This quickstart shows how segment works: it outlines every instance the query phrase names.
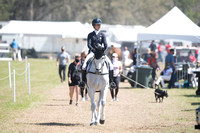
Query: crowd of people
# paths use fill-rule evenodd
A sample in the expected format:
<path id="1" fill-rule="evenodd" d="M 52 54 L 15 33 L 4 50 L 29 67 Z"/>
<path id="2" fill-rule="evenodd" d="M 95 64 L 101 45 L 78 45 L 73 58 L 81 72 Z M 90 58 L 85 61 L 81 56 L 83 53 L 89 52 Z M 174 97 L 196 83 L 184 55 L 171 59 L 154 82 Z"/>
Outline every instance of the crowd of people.
<path id="1" fill-rule="evenodd" d="M 118 97 L 120 77 L 120 73 L 123 68 L 127 66 L 127 61 L 132 59 L 133 66 L 136 66 L 138 62 L 137 59 L 137 48 L 134 48 L 132 52 L 129 51 L 127 46 L 124 47 L 122 51 L 112 46 L 107 57 L 104 52 L 107 48 L 107 43 L 105 35 L 100 31 L 102 21 L 98 17 L 92 21 L 92 25 L 94 29 L 94 31 L 88 34 L 87 43 L 88 49 L 89 47 L 89 52 L 84 51 L 79 54 L 75 54 L 74 61 L 68 65 L 68 72 L 67 77 L 68 75 L 69 94 L 70 100 L 69 102 L 70 106 L 73 102 L 74 91 L 76 92 L 76 96 L 75 105 L 79 106 L 79 93 L 82 97 L 82 101 L 87 100 L 87 85 L 84 84 L 87 82 L 86 75 L 87 74 L 86 69 L 88 60 L 95 56 L 100 57 L 105 54 L 105 59 L 111 67 L 109 67 L 109 74 L 110 92 L 112 100 L 118 101 Z M 153 89 L 155 83 L 155 89 L 161 83 L 162 87 L 165 88 L 165 81 L 169 82 L 168 89 L 174 87 L 176 68 L 175 66 L 174 49 L 170 48 L 173 47 L 168 43 L 166 46 L 167 55 L 165 58 L 165 65 L 161 75 L 156 79 L 156 72 L 160 70 L 158 63 L 159 61 L 162 62 L 164 61 L 163 56 L 163 44 L 159 42 L 158 48 L 154 41 L 152 41 L 148 48 L 142 57 L 145 62 L 152 68 L 152 78 L 150 84 Z M 65 52 L 65 47 L 61 47 L 61 51 L 57 57 L 57 66 L 59 66 L 59 72 L 61 83 L 65 82 L 65 76 L 67 64 L 69 63 L 69 54 Z M 195 62 L 198 57 L 198 50 L 194 57 L 193 53 L 189 53 L 189 58 L 191 62 Z M 103 52 L 98 51 L 104 51 Z"/>
<path id="2" fill-rule="evenodd" d="M 69 94 L 70 100 L 69 102 L 70 106 L 73 102 L 73 98 L 74 92 L 75 90 L 76 96 L 75 105 L 78 106 L 79 104 L 79 95 L 81 92 L 82 100 L 83 101 L 88 100 L 87 95 L 87 85 L 85 85 L 87 79 L 86 78 L 86 70 L 88 62 L 92 57 L 97 56 L 96 58 L 98 58 L 104 55 L 105 59 L 109 65 L 108 70 L 109 68 L 109 75 L 110 91 L 112 99 L 112 101 L 118 101 L 118 97 L 120 77 L 120 72 L 122 68 L 121 62 L 118 59 L 118 55 L 114 52 L 111 56 L 111 61 L 104 53 L 107 48 L 107 43 L 105 35 L 101 32 L 100 31 L 100 27 L 102 22 L 99 18 L 95 18 L 92 22 L 93 28 L 94 26 L 94 31 L 88 34 L 88 36 L 87 40 L 88 44 L 89 52 L 84 51 L 80 54 L 75 54 L 74 60 L 73 62 L 69 64 L 69 58 L 69 54 L 65 51 L 65 47 L 63 46 L 61 47 L 61 51 L 57 56 L 56 65 L 60 67 L 58 68 L 60 79 L 62 83 L 65 83 L 65 79 L 66 73 L 65 75 L 67 65 L 68 63 L 68 75 L 67 73 L 68 78 Z M 104 52 L 99 52 L 99 51 L 103 51 Z"/>
<path id="3" fill-rule="evenodd" d="M 65 83 L 66 75 L 66 70 L 67 64 L 69 64 L 68 68 L 68 72 L 67 77 L 68 77 L 69 93 L 70 100 L 69 104 L 71 105 L 73 102 L 73 100 L 74 90 L 76 94 L 75 104 L 78 106 L 79 96 L 80 93 L 83 101 L 88 100 L 87 91 L 87 86 L 84 86 L 86 87 L 80 89 L 79 83 L 80 84 L 82 80 L 82 71 L 85 60 L 87 56 L 87 54 L 85 51 L 81 52 L 81 56 L 80 54 L 75 54 L 74 61 L 71 63 L 69 63 L 69 55 L 66 51 L 65 53 L 65 47 L 62 46 L 61 48 L 61 52 L 57 55 L 57 59 L 56 64 L 58 67 L 58 72 L 60 77 L 61 83 Z M 116 88 L 110 90 L 112 101 L 118 101 L 118 96 L 120 77 L 120 72 L 122 68 L 121 62 L 118 59 L 118 55 L 115 53 L 113 53 L 111 62 L 113 66 L 113 82 L 115 83 L 116 87 Z"/>

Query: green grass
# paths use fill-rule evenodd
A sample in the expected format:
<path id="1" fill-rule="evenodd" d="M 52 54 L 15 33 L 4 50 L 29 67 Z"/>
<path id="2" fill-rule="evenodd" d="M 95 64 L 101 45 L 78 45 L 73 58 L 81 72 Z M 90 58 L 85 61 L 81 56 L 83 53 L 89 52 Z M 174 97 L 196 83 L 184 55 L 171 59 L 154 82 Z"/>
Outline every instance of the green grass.
<path id="1" fill-rule="evenodd" d="M 25 69 L 25 61 L 21 62 L 15 61 L 11 61 L 11 70 L 15 69 L 16 73 L 16 101 L 14 104 L 13 99 L 13 74 L 12 77 L 12 89 L 9 88 L 9 79 L 0 80 L 0 122 L 5 120 L 8 118 L 12 118 L 16 112 L 32 107 L 34 104 L 45 99 L 46 97 L 43 93 L 54 87 L 60 84 L 60 81 L 58 73 L 58 69 L 56 65 L 56 61 L 55 60 L 33 59 L 29 59 L 30 64 L 31 80 L 31 95 L 28 94 L 28 83 L 29 82 L 25 83 L 25 74 L 21 75 L 18 75 L 23 73 Z M 0 79 L 7 76 L 8 74 L 8 62 L 2 61 L 4 62 L 0 62 Z"/>

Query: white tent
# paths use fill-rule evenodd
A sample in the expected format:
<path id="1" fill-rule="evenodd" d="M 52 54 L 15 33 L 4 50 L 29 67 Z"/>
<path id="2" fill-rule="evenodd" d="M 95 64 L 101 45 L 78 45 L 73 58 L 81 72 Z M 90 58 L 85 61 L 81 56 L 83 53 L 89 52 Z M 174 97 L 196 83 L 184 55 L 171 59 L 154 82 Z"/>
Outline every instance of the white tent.
<path id="1" fill-rule="evenodd" d="M 1 29 L 0 30 L 0 34 L 9 35 L 22 35 L 20 36 L 27 35 L 46 36 L 56 36 L 66 38 L 87 38 L 87 35 L 89 31 L 86 29 L 84 25 L 79 22 L 57 22 L 33 21 L 10 21 L 8 24 Z"/>
<path id="2" fill-rule="evenodd" d="M 2 39 L 8 42 L 9 43 L 11 43 L 13 38 L 15 38 L 19 44 L 19 46 L 23 49 L 29 49 L 33 48 L 38 52 L 56 52 L 60 51 L 60 46 L 65 46 L 67 52 L 73 55 L 75 53 L 81 52 L 83 50 L 87 50 L 86 42 L 87 34 L 91 31 L 81 23 L 79 22 L 58 22 L 38 21 L 11 21 L 1 29 L 0 30 L 0 35 L 2 35 Z"/>
<path id="3" fill-rule="evenodd" d="M 133 26 L 124 26 L 118 25 L 115 27 L 113 27 L 109 29 L 110 31 L 114 36 L 117 42 L 136 42 L 137 40 L 137 36 L 138 32 L 142 32 L 145 28 L 145 27 L 139 25 Z"/>
<path id="4" fill-rule="evenodd" d="M 175 7 L 171 10 L 165 15 L 153 24 L 147 28 L 145 32 L 143 33 L 139 33 L 138 36 L 138 41 L 149 40 L 157 40 L 172 39 L 187 40 L 195 42 L 200 42 L 200 28 L 194 23 L 181 11 L 176 7 Z"/>

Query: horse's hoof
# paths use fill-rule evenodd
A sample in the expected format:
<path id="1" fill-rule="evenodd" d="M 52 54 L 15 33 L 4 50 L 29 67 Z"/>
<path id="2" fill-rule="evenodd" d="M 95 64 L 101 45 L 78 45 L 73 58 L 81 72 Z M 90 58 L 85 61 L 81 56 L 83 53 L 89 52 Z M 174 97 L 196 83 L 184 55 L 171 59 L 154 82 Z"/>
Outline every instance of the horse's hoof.
<path id="1" fill-rule="evenodd" d="M 100 124 L 104 124 L 105 122 L 105 120 L 100 120 Z"/>
<path id="2" fill-rule="evenodd" d="M 99 125 L 99 123 L 97 122 L 95 122 L 95 125 Z"/>
<path id="3" fill-rule="evenodd" d="M 95 126 L 95 122 L 91 123 L 90 122 L 90 126 Z"/>

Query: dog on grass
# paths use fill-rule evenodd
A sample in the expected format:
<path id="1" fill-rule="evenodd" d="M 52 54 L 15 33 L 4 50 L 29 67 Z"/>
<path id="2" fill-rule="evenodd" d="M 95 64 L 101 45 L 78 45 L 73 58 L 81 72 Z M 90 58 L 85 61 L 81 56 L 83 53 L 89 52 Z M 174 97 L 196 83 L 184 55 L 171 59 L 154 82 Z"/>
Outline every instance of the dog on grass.
<path id="1" fill-rule="evenodd" d="M 168 95 L 167 91 L 164 91 L 158 88 L 159 89 L 155 89 L 155 93 L 154 91 L 156 101 L 156 103 L 159 98 L 159 102 L 163 102 L 163 98 L 166 97 L 167 99 Z"/>

